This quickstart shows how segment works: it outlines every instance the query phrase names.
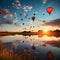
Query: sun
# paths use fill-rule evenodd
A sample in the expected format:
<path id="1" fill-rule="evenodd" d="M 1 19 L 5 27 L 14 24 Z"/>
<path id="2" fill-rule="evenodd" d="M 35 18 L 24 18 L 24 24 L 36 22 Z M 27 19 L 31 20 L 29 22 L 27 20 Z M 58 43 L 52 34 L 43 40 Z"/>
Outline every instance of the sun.
<path id="1" fill-rule="evenodd" d="M 45 36 L 48 32 L 48 31 L 46 28 L 45 30 L 43 30 Z"/>
<path id="2" fill-rule="evenodd" d="M 47 34 L 48 30 L 43 30 L 45 34 L 46 32 Z"/>
<path id="3" fill-rule="evenodd" d="M 49 31 L 45 29 L 46 30 L 43 30 L 45 33 Z"/>

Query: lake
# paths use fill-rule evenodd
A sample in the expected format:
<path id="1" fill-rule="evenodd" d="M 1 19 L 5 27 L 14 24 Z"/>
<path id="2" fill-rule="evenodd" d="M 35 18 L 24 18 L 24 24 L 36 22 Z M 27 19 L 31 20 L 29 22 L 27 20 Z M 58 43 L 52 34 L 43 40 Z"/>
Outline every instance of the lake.
<path id="1" fill-rule="evenodd" d="M 8 36 L 0 36 L 0 40 L 2 40 L 2 41 L 5 45 L 5 47 L 9 50 L 11 50 L 11 47 L 7 47 L 10 45 L 8 44 L 13 44 L 14 45 L 14 49 L 15 53 L 20 54 L 26 50 L 23 49 L 25 49 L 32 53 L 32 54 L 37 56 L 36 60 L 41 60 L 39 59 L 44 60 L 49 60 L 47 56 L 48 52 L 50 51 L 52 55 L 53 53 L 54 57 L 54 58 L 50 60 L 59 60 L 60 58 L 60 37 L 53 37 L 55 36 L 50 37 L 46 36 L 47 35 L 40 37 L 37 35 L 26 36 L 20 35 L 10 35 Z M 15 49 L 16 49 L 16 50 L 15 51 Z M 32 60 L 33 60 L 33 59 L 32 58 Z"/>

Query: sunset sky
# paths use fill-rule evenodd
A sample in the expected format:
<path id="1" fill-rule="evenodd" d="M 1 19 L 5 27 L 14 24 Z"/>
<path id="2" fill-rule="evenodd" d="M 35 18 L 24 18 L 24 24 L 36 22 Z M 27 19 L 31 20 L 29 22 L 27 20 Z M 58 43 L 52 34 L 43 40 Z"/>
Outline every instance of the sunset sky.
<path id="1" fill-rule="evenodd" d="M 18 31 L 24 31 L 24 30 L 28 31 L 32 31 L 45 30 L 51 30 L 60 29 L 59 26 L 60 28 L 60 0 L 0 0 L 0 31 L 15 31 L 13 32 Z M 46 12 L 46 8 L 49 8 L 47 7 L 52 7 L 54 9 L 52 13 L 50 15 Z M 31 19 L 34 15 L 35 16 L 35 20 L 34 21 Z"/>

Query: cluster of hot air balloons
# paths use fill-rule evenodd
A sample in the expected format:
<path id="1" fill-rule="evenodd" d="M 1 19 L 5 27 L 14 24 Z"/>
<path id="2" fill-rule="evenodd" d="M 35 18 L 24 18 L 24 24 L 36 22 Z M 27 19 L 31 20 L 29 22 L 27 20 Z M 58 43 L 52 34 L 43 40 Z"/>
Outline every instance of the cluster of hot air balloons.
<path id="1" fill-rule="evenodd" d="M 28 16 L 28 19 L 30 19 L 30 16 L 29 18 L 28 15 L 29 14 L 24 14 L 24 19 L 25 18 L 27 18 Z M 35 21 L 36 17 L 34 16 L 32 16 L 31 19 L 33 21 Z M 23 17 L 23 14 L 21 13 L 20 12 L 20 16 Z M 21 21 L 23 21 L 23 18 L 21 18 Z"/>
<path id="2" fill-rule="evenodd" d="M 29 17 L 28 14 L 26 14 L 23 16 L 23 14 L 22 13 L 19 14 L 21 18 L 20 19 L 22 21 L 24 20 L 24 18 L 28 18 L 30 20 L 31 19 L 34 22 L 36 18 L 36 16 L 38 12 L 34 12 L 32 17 Z M 20 1 L 19 0 L 15 0 L 15 2 L 12 3 L 12 8 L 21 7 Z M 53 7 L 48 7 L 46 8 L 46 11 L 50 15 L 53 12 L 54 9 Z M 29 5 L 29 6 L 25 6 L 23 7 L 24 10 L 31 10 L 32 9 L 32 6 Z M 0 14 L 2 14 L 3 11 L 2 9 L 0 9 Z M 4 15 L 3 18 L 6 18 L 7 15 Z M 14 14 L 16 19 L 16 13 Z M 22 23 L 22 25 L 25 25 L 25 23 Z M 43 23 L 47 22 L 44 20 Z M 46 15 L 43 13 L 43 15 Z M 13 16 L 10 14 L 10 16 Z M 6 6 L 9 7 L 9 6 Z M 31 28 L 31 25 L 30 28 Z M 34 26 L 33 26 L 34 29 Z M 23 17 L 25 17 L 23 18 Z M 5 1 L 6 2 L 6 1 Z M 26 12 L 25 13 L 26 13 Z"/>
<path id="3" fill-rule="evenodd" d="M 48 7 L 47 6 L 46 11 L 49 15 L 53 12 L 54 8 L 52 7 Z M 31 18 L 32 21 L 34 22 L 36 18 L 35 15 L 37 14 L 34 12 L 33 16 Z M 28 16 L 28 14 L 25 14 L 24 16 L 26 19 Z M 21 12 L 20 15 L 22 17 L 23 15 Z M 21 21 L 23 21 L 23 17 L 22 19 L 21 17 Z M 42 21 L 44 23 L 47 21 L 44 21 L 46 20 Z M 45 15 L 44 12 L 43 15 Z M 30 18 L 31 17 L 28 18 L 29 20 Z M 24 25 L 24 23 L 21 24 Z M 31 27 L 30 26 L 30 28 L 31 28 Z"/>
<path id="4" fill-rule="evenodd" d="M 49 15 L 53 12 L 54 8 L 53 7 L 49 7 L 45 9 L 47 10 L 46 11 Z M 32 15 L 35 15 L 30 18 L 34 21 L 36 17 L 35 16 L 36 14 L 35 13 Z M 20 16 L 22 16 L 22 13 L 20 13 Z M 25 17 L 26 18 L 28 15 L 25 16 Z M 45 15 L 44 12 L 43 15 Z"/>

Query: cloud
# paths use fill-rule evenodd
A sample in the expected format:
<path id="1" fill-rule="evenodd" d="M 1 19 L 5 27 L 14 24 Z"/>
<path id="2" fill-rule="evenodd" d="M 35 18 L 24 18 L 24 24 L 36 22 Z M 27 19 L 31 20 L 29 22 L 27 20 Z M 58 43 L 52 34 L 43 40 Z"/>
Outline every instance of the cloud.
<path id="1" fill-rule="evenodd" d="M 28 12 L 28 10 L 26 9 L 23 10 L 26 12 Z"/>
<path id="2" fill-rule="evenodd" d="M 15 8 L 20 9 L 21 5 L 20 1 L 18 0 L 14 0 L 16 1 L 12 3 L 12 7 Z"/>
<path id="3" fill-rule="evenodd" d="M 60 47 L 60 40 L 56 41 L 47 41 L 46 43 L 56 47 Z"/>
<path id="4" fill-rule="evenodd" d="M 13 17 L 13 14 L 10 13 L 8 9 L 4 9 L 2 14 L 1 14 L 3 19 L 6 19 L 8 17 Z"/>
<path id="5" fill-rule="evenodd" d="M 47 0 L 42 0 L 42 3 L 45 4 L 46 4 Z"/>
<path id="6" fill-rule="evenodd" d="M 1 24 L 13 24 L 17 23 L 17 20 L 2 20 L 0 23 Z"/>
<path id="7" fill-rule="evenodd" d="M 27 9 L 31 10 L 32 8 L 32 6 L 27 6 L 26 5 Z"/>
<path id="8" fill-rule="evenodd" d="M 5 19 L 9 16 L 7 14 L 5 15 L 3 15 L 3 19 Z"/>
<path id="9" fill-rule="evenodd" d="M 49 22 L 45 23 L 45 25 L 57 27 L 60 27 L 60 19 L 57 19 L 53 20 Z"/>
<path id="10" fill-rule="evenodd" d="M 31 11 L 32 7 L 33 6 L 24 6 L 23 9 L 25 12 Z"/>
<path id="11" fill-rule="evenodd" d="M 19 0 L 15 0 L 15 2 L 19 3 Z"/>
<path id="12" fill-rule="evenodd" d="M 8 9 L 4 9 L 3 12 L 4 13 L 1 13 L 0 17 L 1 15 L 0 22 L 0 26 L 4 24 L 16 24 L 17 22 L 16 18 L 14 17 L 16 17 L 16 13 L 12 14 L 10 12 Z"/>

